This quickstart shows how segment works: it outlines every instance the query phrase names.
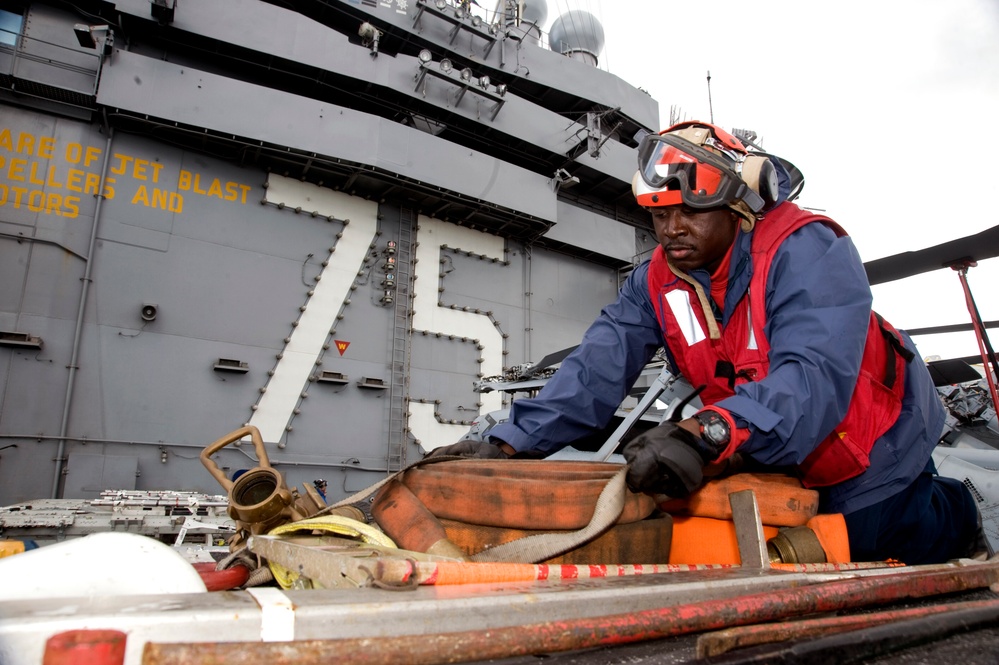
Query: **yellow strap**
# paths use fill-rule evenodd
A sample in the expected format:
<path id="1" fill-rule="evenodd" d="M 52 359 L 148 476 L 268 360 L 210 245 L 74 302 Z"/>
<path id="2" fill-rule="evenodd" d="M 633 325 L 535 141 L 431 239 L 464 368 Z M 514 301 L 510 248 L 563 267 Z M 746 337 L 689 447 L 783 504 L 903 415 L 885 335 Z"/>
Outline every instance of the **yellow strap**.
<path id="1" fill-rule="evenodd" d="M 337 515 L 323 515 L 285 524 L 277 527 L 269 532 L 269 535 L 279 535 L 301 531 L 324 531 L 353 538 L 359 538 L 364 542 L 389 547 L 397 547 L 393 540 L 380 530 L 360 521 Z"/>

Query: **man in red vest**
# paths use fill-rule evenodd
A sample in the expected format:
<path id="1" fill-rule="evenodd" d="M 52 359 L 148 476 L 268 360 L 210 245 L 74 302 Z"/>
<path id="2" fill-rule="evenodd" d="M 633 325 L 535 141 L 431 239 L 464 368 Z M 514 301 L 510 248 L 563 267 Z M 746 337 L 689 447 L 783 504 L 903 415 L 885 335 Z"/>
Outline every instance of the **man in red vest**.
<path id="1" fill-rule="evenodd" d="M 509 420 L 490 429 L 487 443 L 461 442 L 441 451 L 487 457 L 548 455 L 606 424 L 656 349 L 663 346 L 671 365 L 700 391 L 704 407 L 693 417 L 653 428 L 631 440 L 622 452 L 629 463 L 628 484 L 633 490 L 682 497 L 702 484 L 705 466 L 726 461 L 736 454 L 758 468 L 789 470 L 820 492 L 822 511 L 844 513 L 854 561 L 896 559 L 912 564 L 939 562 L 968 554 L 979 528 L 975 501 L 961 482 L 937 475 L 930 455 L 943 430 L 945 413 L 927 370 L 910 339 L 871 311 L 872 296 L 861 259 L 845 231 L 829 218 L 807 212 L 789 201 L 794 186 L 785 162 L 761 152 L 749 152 L 740 140 L 710 123 L 684 122 L 642 139 L 633 187 L 638 204 L 650 211 L 659 244 L 652 257 L 631 273 L 616 302 L 608 305 L 537 397 L 515 402 Z"/>

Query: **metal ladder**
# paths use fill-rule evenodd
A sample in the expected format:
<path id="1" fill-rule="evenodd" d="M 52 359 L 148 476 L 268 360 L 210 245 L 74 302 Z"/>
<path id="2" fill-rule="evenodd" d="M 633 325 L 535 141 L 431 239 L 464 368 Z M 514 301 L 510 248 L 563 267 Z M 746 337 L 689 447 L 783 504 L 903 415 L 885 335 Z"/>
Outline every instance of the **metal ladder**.
<path id="1" fill-rule="evenodd" d="M 389 422 L 387 460 L 387 469 L 389 473 L 402 469 L 407 465 L 408 423 L 408 388 L 410 339 L 409 334 L 410 324 L 412 280 L 413 231 L 415 224 L 415 215 L 411 209 L 404 208 L 400 211 L 399 230 L 396 259 L 396 291 L 393 307 L 393 320 L 389 396 Z"/>

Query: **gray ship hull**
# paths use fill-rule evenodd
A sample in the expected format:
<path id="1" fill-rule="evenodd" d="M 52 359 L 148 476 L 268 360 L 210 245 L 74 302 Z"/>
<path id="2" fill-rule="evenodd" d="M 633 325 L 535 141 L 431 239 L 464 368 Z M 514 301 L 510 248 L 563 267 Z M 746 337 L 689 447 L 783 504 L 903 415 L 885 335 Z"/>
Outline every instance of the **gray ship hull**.
<path id="1" fill-rule="evenodd" d="M 196 458 L 209 442 L 246 423 L 260 428 L 274 464 L 295 485 L 325 477 L 332 498 L 342 497 L 435 448 L 458 439 L 476 415 L 503 407 L 502 394 L 476 394 L 472 382 L 573 344 L 652 241 L 645 220 L 628 199 L 636 130 L 655 127 L 658 107 L 648 96 L 594 66 L 545 49 L 513 23 L 493 31 L 427 3 L 301 3 L 298 12 L 263 2 L 190 3 L 161 23 L 145 1 L 88 4 L 79 14 L 42 1 L 26 5 L 21 35 L 0 53 L 5 72 L 0 139 L 0 476 L 0 506 L 42 497 L 96 498 L 103 489 L 220 491 Z M 252 450 L 235 445 L 218 456 L 228 474 L 256 466 Z M 80 21 L 112 27 L 93 30 L 95 49 L 79 45 L 73 31 Z M 358 26 L 369 21 L 381 31 L 378 50 L 357 37 Z"/>

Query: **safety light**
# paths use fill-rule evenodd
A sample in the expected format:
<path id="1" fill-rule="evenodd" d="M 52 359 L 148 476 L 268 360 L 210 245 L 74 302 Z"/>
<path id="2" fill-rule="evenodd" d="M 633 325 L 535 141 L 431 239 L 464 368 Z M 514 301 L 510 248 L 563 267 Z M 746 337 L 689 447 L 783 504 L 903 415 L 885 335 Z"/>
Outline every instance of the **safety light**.
<path id="1" fill-rule="evenodd" d="M 472 74 L 471 69 L 466 67 L 461 70 L 460 75 L 461 80 L 466 81 L 470 81 Z"/>
<path id="2" fill-rule="evenodd" d="M 473 26 L 477 28 L 481 27 L 481 26 L 483 22 L 482 18 L 479 16 L 473 16 L 472 21 L 471 21 Z"/>
<path id="3" fill-rule="evenodd" d="M 478 80 L 478 85 L 483 89 L 488 89 L 490 82 L 489 76 L 481 76 Z"/>
<path id="4" fill-rule="evenodd" d="M 74 33 L 81 47 L 95 49 L 100 45 L 103 56 L 109 56 L 113 53 L 114 35 L 110 30 L 110 25 L 90 25 L 78 23 L 74 25 Z"/>
<path id="5" fill-rule="evenodd" d="M 442 10 L 446 8 L 447 4 L 446 0 L 436 0 L 436 5 L 437 9 Z"/>
<path id="6" fill-rule="evenodd" d="M 441 71 L 448 75 L 451 72 L 453 67 L 451 62 L 449 58 L 445 58 L 440 61 L 439 67 Z"/>
<path id="7" fill-rule="evenodd" d="M 419 53 L 418 58 L 421 63 L 427 63 L 432 60 L 432 56 L 431 52 L 427 49 L 422 49 Z"/>
<path id="8" fill-rule="evenodd" d="M 496 90 L 497 92 L 500 96 L 504 96 L 506 94 L 507 90 L 507 86 L 505 83 L 501 83 L 496 86 Z"/>

